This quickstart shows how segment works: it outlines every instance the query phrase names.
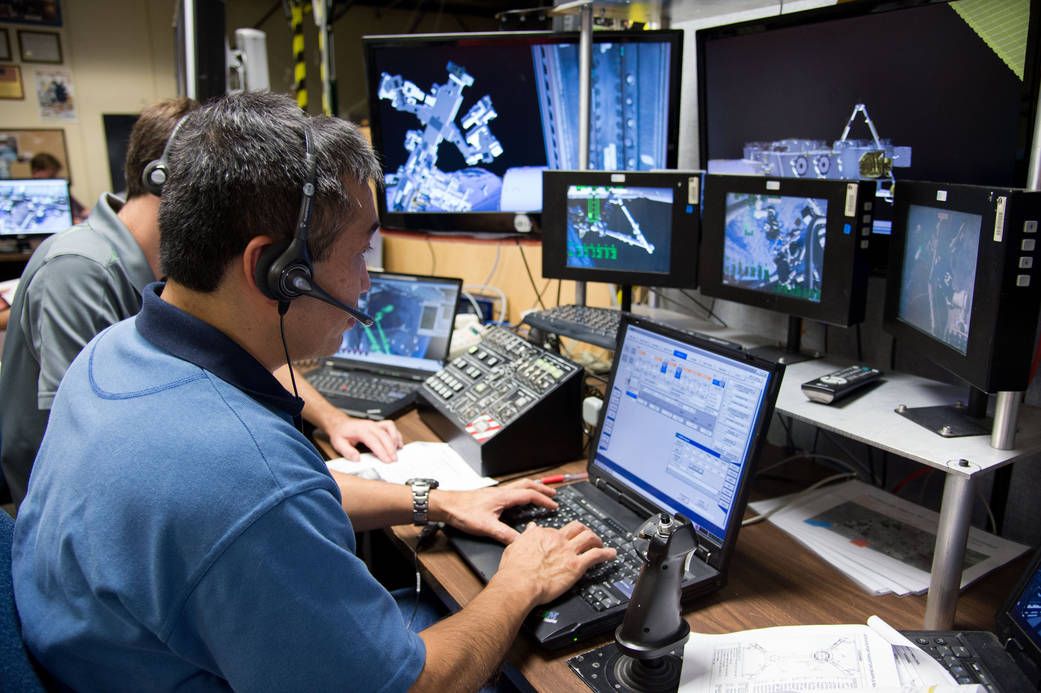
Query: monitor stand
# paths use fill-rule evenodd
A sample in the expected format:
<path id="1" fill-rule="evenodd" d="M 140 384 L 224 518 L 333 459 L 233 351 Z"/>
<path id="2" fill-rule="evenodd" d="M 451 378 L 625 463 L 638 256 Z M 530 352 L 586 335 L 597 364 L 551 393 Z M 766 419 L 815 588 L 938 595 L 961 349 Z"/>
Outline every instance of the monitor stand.
<path id="1" fill-rule="evenodd" d="M 993 423 L 992 419 L 986 416 L 988 394 L 970 386 L 967 404 L 959 401 L 954 404 L 912 408 L 901 405 L 894 410 L 899 414 L 945 438 L 951 438 L 980 435 L 985 435 L 991 432 Z"/>
<path id="2" fill-rule="evenodd" d="M 749 353 L 771 361 L 788 365 L 818 358 L 822 355 L 816 352 L 806 353 L 801 350 L 802 319 L 798 317 L 789 315 L 788 318 L 787 339 L 784 346 L 763 346 L 750 349 Z"/>

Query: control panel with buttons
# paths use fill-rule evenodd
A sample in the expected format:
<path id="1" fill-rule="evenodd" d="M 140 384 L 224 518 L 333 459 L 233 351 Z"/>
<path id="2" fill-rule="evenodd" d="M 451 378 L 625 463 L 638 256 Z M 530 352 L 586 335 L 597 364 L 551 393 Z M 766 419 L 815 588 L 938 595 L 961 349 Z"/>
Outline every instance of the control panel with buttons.
<path id="1" fill-rule="evenodd" d="M 427 379 L 420 390 L 420 415 L 427 424 L 454 448 L 482 475 L 497 475 L 576 459 L 581 452 L 581 393 L 582 367 L 559 355 L 541 348 L 503 327 L 494 327 L 476 344 Z"/>

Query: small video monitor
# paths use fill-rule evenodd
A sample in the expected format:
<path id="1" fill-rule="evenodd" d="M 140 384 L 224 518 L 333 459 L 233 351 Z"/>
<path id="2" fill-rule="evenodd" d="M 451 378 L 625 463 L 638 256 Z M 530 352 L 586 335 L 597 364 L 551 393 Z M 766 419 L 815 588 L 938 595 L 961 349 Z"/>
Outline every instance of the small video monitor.
<path id="1" fill-rule="evenodd" d="M 2 179 L 0 183 L 0 236 L 13 237 L 46 236 L 65 230 L 73 224 L 68 180 L 63 179 Z"/>
<path id="2" fill-rule="evenodd" d="M 909 181 L 897 181 L 884 314 L 885 327 L 902 347 L 913 349 L 982 392 L 1017 391 L 1027 388 L 1041 297 L 1033 271 L 1041 208 L 1041 193 L 1015 189 Z"/>
<path id="3" fill-rule="evenodd" d="M 623 172 L 585 171 L 548 171 L 543 173 L 543 277 L 635 285 L 692 288 L 697 285 L 697 251 L 699 243 L 701 173 L 696 171 Z"/>
<path id="4" fill-rule="evenodd" d="M 836 325 L 847 326 L 863 321 L 865 307 L 869 241 L 874 193 L 869 183 L 821 179 L 769 178 L 710 174 L 705 177 L 700 280 L 703 294 Z"/>

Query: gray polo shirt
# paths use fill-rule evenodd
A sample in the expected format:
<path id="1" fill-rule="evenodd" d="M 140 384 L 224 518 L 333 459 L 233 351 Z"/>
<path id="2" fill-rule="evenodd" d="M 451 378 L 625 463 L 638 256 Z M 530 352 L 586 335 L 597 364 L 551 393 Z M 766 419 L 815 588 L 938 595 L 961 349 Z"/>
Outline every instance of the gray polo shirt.
<path id="1" fill-rule="evenodd" d="M 86 221 L 44 241 L 35 251 L 23 272 L 10 314 L 0 370 L 0 466 L 15 503 L 20 503 L 25 495 L 30 471 L 45 430 L 51 404 L 67 367 L 87 342 L 105 327 L 136 314 L 140 310 L 142 289 L 156 278 L 139 244 L 116 215 L 123 202 L 108 194 L 102 195 Z"/>

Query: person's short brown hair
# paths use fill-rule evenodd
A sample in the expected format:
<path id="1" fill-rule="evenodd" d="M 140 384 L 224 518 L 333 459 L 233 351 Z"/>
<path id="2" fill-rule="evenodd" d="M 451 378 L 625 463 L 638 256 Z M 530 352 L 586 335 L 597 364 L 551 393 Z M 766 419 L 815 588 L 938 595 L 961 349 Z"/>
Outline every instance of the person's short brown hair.
<path id="1" fill-rule="evenodd" d="M 170 135 L 179 120 L 188 113 L 199 107 L 199 103 L 193 99 L 181 97 L 161 101 L 146 107 L 142 110 L 131 132 L 124 169 L 128 199 L 148 193 L 142 182 L 142 173 L 149 163 L 160 158 Z"/>
<path id="2" fill-rule="evenodd" d="M 45 152 L 41 152 L 34 155 L 30 161 L 30 168 L 33 173 L 41 171 L 52 171 L 56 173 L 60 172 L 63 168 L 61 163 L 56 157 L 49 153 Z"/>

